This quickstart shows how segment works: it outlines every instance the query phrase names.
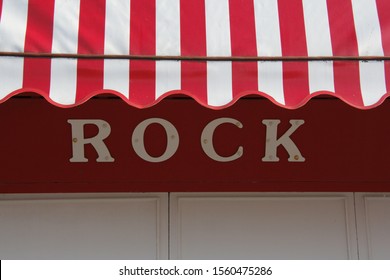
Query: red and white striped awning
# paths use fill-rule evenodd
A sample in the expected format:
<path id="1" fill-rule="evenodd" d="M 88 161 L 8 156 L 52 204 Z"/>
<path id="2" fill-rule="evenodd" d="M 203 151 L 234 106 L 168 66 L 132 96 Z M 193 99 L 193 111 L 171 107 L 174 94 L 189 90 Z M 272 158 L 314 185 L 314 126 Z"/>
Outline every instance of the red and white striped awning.
<path id="1" fill-rule="evenodd" d="M 295 108 L 304 104 L 312 97 L 321 94 L 331 94 L 358 108 L 370 108 L 379 104 L 387 97 L 390 85 L 390 0 L 0 0 L 0 101 L 22 92 L 35 92 L 45 97 L 49 102 L 63 107 L 79 105 L 97 94 L 106 93 L 116 94 L 135 107 L 149 107 L 166 96 L 179 93 L 190 96 L 205 106 L 216 108 L 226 107 L 242 97 L 251 94 L 265 96 L 278 105 L 289 108 Z"/>

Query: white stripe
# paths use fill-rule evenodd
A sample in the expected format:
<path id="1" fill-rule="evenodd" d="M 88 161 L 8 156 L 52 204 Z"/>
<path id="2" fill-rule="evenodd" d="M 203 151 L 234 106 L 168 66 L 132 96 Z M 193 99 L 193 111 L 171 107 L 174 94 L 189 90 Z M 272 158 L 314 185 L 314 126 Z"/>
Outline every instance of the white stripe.
<path id="1" fill-rule="evenodd" d="M 381 36 L 381 32 L 377 9 L 375 0 L 352 0 L 352 5 L 357 38 L 358 43 L 359 55 L 362 56 L 383 56 L 384 52 L 383 51 Z"/>
<path id="2" fill-rule="evenodd" d="M 210 56 L 231 56 L 231 48 L 230 29 L 229 8 L 229 4 L 228 0 L 205 0 L 206 18 L 206 33 L 207 55 Z"/>
<path id="3" fill-rule="evenodd" d="M 178 56 L 181 54 L 180 47 L 180 0 L 157 0 L 156 3 L 156 55 L 167 55 Z"/>
<path id="4" fill-rule="evenodd" d="M 180 61 L 156 61 L 156 99 L 162 95 L 169 91 L 181 89 L 181 65 Z"/>
<path id="5" fill-rule="evenodd" d="M 52 59 L 51 68 L 50 96 L 51 99 L 57 103 L 64 105 L 70 105 L 75 103 L 76 97 L 77 66 L 77 59 L 69 59 L 55 58 L 57 59 Z"/>
<path id="6" fill-rule="evenodd" d="M 220 62 L 212 61 L 207 63 L 207 83 L 208 101 L 208 105 L 215 106 L 222 106 L 227 104 L 232 101 L 232 63 L 229 61 L 222 61 Z"/>
<path id="7" fill-rule="evenodd" d="M 304 18 L 306 35 L 307 47 L 309 56 L 332 56 L 332 50 L 331 39 L 328 16 L 327 5 L 326 0 L 303 0 Z"/>
<path id="8" fill-rule="evenodd" d="M 282 56 L 281 42 L 280 33 L 279 18 L 277 1 L 271 0 L 254 0 L 255 20 L 256 37 L 257 47 L 257 52 L 258 56 Z"/>
<path id="9" fill-rule="evenodd" d="M 130 64 L 129 60 L 123 59 L 104 59 L 104 78 L 103 85 L 104 89 L 117 91 L 118 92 L 127 98 L 129 98 L 129 78 Z"/>
<path id="10" fill-rule="evenodd" d="M 387 91 L 386 90 L 384 61 L 359 61 L 360 75 L 360 82 L 362 94 L 363 102 L 365 106 L 369 106 L 374 104 L 378 102 Z"/>
<path id="11" fill-rule="evenodd" d="M 24 52 L 25 39 L 27 24 L 27 20 L 28 0 L 22 0 L 18 1 L 12 0 L 3 0 L 2 9 L 1 19 L 0 24 L 0 51 L 9 52 Z"/>
<path id="12" fill-rule="evenodd" d="M 274 100 L 283 105 L 285 105 L 284 93 L 283 80 L 283 66 L 282 62 L 278 61 L 266 61 L 262 62 L 258 62 L 258 75 L 259 91 L 265 93 L 273 98 Z"/>
<path id="13" fill-rule="evenodd" d="M 13 0 L 3 0 L 2 7 L 2 11 L 0 25 L 0 51 L 8 52 L 24 52 L 25 39 L 27 24 L 27 15 L 28 1 L 26 0 L 17 1 Z M 2 99 L 13 91 L 22 88 L 23 84 L 23 80 L 24 58 L 10 58 L 4 57 L 0 59 L 0 99 Z"/>
<path id="14" fill-rule="evenodd" d="M 333 61 L 309 61 L 308 65 L 309 67 L 309 89 L 311 94 L 321 91 L 325 91 L 333 93 L 335 92 L 334 79 L 334 74 Z"/>
<path id="15" fill-rule="evenodd" d="M 71 53 L 76 54 L 78 50 L 78 36 L 79 22 L 80 4 L 80 0 L 68 0 L 66 1 L 55 1 L 54 14 L 53 38 L 52 51 L 54 53 Z"/>
<path id="16" fill-rule="evenodd" d="M 282 55 L 279 20 L 278 7 L 277 2 L 273 0 L 254 0 L 255 21 L 257 52 L 258 56 L 282 56 Z M 283 62 L 274 62 L 258 62 L 258 90 L 270 96 L 279 103 L 285 105 L 283 83 Z"/>
<path id="17" fill-rule="evenodd" d="M 71 53 L 76 54 L 78 50 L 78 34 L 80 5 L 80 0 L 70 0 L 66 1 L 55 1 L 54 14 L 53 40 L 52 49 L 52 53 Z M 77 66 L 77 59 L 52 59 L 51 70 L 50 97 L 54 101 L 60 104 L 65 105 L 73 104 L 76 100 Z"/>
<path id="18" fill-rule="evenodd" d="M 309 0 L 303 0 L 304 17 L 308 55 L 311 56 L 333 56 L 332 48 L 326 0 L 319 0 L 315 1 Z M 321 91 L 335 92 L 334 83 L 333 62 L 325 62 L 309 61 L 308 65 L 309 67 L 309 85 L 310 93 Z"/>
<path id="19" fill-rule="evenodd" d="M 309 0 L 303 0 L 304 17 L 308 55 L 311 56 L 332 56 L 332 49 L 329 24 L 326 0 L 319 0 L 315 1 Z M 325 91 L 334 92 L 334 83 L 333 62 L 319 63 L 315 61 L 308 61 L 309 79 L 309 87 L 310 93 L 321 91 Z"/>
<path id="20" fill-rule="evenodd" d="M 333 61 L 308 61 L 309 79 L 309 88 L 310 94 L 320 91 L 326 91 L 334 93 L 335 92 L 334 79 L 334 74 Z"/>
<path id="21" fill-rule="evenodd" d="M 119 54 L 126 55 L 130 54 L 130 1 L 106 0 L 105 38 L 104 52 L 106 55 L 113 54 Z M 104 89 L 114 90 L 122 94 L 127 98 L 129 97 L 129 82 L 130 64 L 128 60 L 116 60 L 104 59 L 104 78 L 103 85 Z"/>
<path id="22" fill-rule="evenodd" d="M 377 9 L 375 0 L 353 0 L 352 3 L 359 53 L 360 56 L 383 56 L 384 54 L 382 46 L 380 27 Z M 360 72 L 360 83 L 364 105 L 372 105 L 379 101 L 383 94 L 387 92 L 386 85 L 384 62 L 382 61 L 365 62 L 361 61 L 359 64 Z"/>
<path id="23" fill-rule="evenodd" d="M 23 77 L 24 59 L 20 57 L 1 57 L 0 60 L 0 99 L 1 99 L 8 95 L 12 92 L 19 89 L 23 87 Z"/>
<path id="24" fill-rule="evenodd" d="M 229 13 L 229 4 L 228 0 L 205 0 L 206 18 L 206 38 L 207 56 L 231 56 L 230 20 Z M 207 88 L 208 104 L 212 106 L 221 106 L 227 104 L 233 99 L 232 88 L 232 62 L 208 62 L 207 64 Z"/>
<path id="25" fill-rule="evenodd" d="M 180 35 L 180 0 L 160 0 L 156 2 L 156 55 L 169 55 L 178 56 L 181 54 Z M 156 99 L 169 91 L 181 89 L 181 63 L 176 61 L 156 61 Z"/>
<path id="26" fill-rule="evenodd" d="M 106 7 L 105 30 L 105 38 L 104 53 L 107 55 L 129 55 L 130 51 L 130 1 L 106 0 Z"/>

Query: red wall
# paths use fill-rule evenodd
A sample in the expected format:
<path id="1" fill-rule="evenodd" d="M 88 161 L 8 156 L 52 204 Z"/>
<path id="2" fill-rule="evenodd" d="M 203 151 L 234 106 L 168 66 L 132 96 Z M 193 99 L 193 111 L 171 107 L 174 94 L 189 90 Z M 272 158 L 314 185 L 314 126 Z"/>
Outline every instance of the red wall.
<path id="1" fill-rule="evenodd" d="M 140 110 L 129 106 L 119 99 L 94 99 L 81 106 L 70 109 L 57 108 L 40 98 L 13 98 L 0 105 L 0 151 L 2 158 L 0 169 L 0 193 L 33 192 L 111 192 L 130 191 L 134 192 L 169 191 L 390 191 L 390 174 L 389 170 L 390 154 L 390 102 L 386 101 L 377 108 L 364 111 L 353 108 L 336 99 L 314 99 L 302 108 L 291 110 L 280 108 L 264 99 L 242 99 L 230 108 L 219 110 L 210 110 L 199 105 L 191 99 L 166 99 L 152 108 Z M 166 119 L 174 125 L 180 136 L 179 148 L 171 158 L 164 162 L 152 163 L 142 159 L 133 151 L 131 139 L 134 128 L 143 120 L 156 117 Z M 105 142 L 115 162 L 96 162 L 97 154 L 91 145 L 85 146 L 88 163 L 73 163 L 68 160 L 72 157 L 72 131 L 67 119 L 103 119 L 111 125 L 111 133 Z M 282 146 L 278 147 L 279 162 L 263 162 L 266 142 L 266 126 L 262 123 L 262 119 L 277 119 L 281 121 L 278 127 L 278 138 L 290 128 L 289 119 L 301 119 L 305 121 L 290 137 L 305 158 L 305 162 L 289 162 L 287 152 Z M 218 162 L 211 159 L 202 151 L 200 139 L 202 131 L 209 122 L 222 116 L 239 120 L 244 125 L 241 129 L 229 124 L 222 125 L 216 129 L 214 137 L 215 150 L 222 156 L 230 156 L 242 145 L 244 151 L 243 156 L 232 162 Z M 151 125 L 145 132 L 145 145 L 147 152 L 156 157 L 164 153 L 166 145 L 166 133 L 160 125 Z M 95 126 L 86 126 L 86 136 L 91 137 L 98 132 Z"/>

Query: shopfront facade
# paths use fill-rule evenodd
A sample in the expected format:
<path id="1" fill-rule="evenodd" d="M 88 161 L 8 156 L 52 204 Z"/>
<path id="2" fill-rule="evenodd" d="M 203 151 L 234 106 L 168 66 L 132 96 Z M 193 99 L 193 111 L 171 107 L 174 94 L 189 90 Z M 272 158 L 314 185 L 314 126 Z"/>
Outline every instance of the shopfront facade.
<path id="1" fill-rule="evenodd" d="M 0 257 L 4 259 L 385 259 L 390 257 L 390 176 L 388 170 L 390 155 L 390 128 L 387 123 L 390 107 L 387 97 L 390 78 L 388 55 L 390 51 L 389 23 L 385 11 L 390 5 L 380 0 L 344 1 L 237 1 L 190 0 L 98 1 L 76 0 L 68 1 L 2 0 L 0 4 L 0 82 L 0 122 L 3 133 L 0 144 L 3 161 L 0 174 Z"/>

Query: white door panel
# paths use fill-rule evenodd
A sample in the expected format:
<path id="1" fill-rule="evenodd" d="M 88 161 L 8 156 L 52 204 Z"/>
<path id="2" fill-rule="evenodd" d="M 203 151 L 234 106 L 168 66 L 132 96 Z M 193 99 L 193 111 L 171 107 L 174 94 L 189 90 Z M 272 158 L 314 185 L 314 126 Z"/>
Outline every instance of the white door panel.
<path id="1" fill-rule="evenodd" d="M 45 196 L 41 195 L 28 197 L 23 199 L 19 196 L 2 196 L 0 202 L 0 259 L 151 259 L 168 258 L 168 194 L 136 194 L 96 195 L 78 195 Z"/>
<path id="2" fill-rule="evenodd" d="M 0 195 L 0 259 L 165 259 L 169 257 L 173 259 L 358 259 L 390 259 L 390 193 L 304 193 L 171 193 L 169 198 L 167 193 L 149 193 L 145 194 L 125 193 L 119 194 L 78 194 Z M 170 214 L 170 225 L 167 219 Z"/>
<path id="3" fill-rule="evenodd" d="M 311 194 L 305 193 L 299 194 L 235 193 L 231 194 L 221 193 L 212 194 L 176 193 L 171 195 L 171 229 L 170 233 L 171 243 L 170 257 L 174 259 L 357 259 L 357 247 L 353 195 L 341 193 L 331 194 Z"/>
<path id="4" fill-rule="evenodd" d="M 356 196 L 357 218 L 357 222 L 359 238 L 359 259 L 383 259 L 390 260 L 390 193 L 357 193 Z"/>

